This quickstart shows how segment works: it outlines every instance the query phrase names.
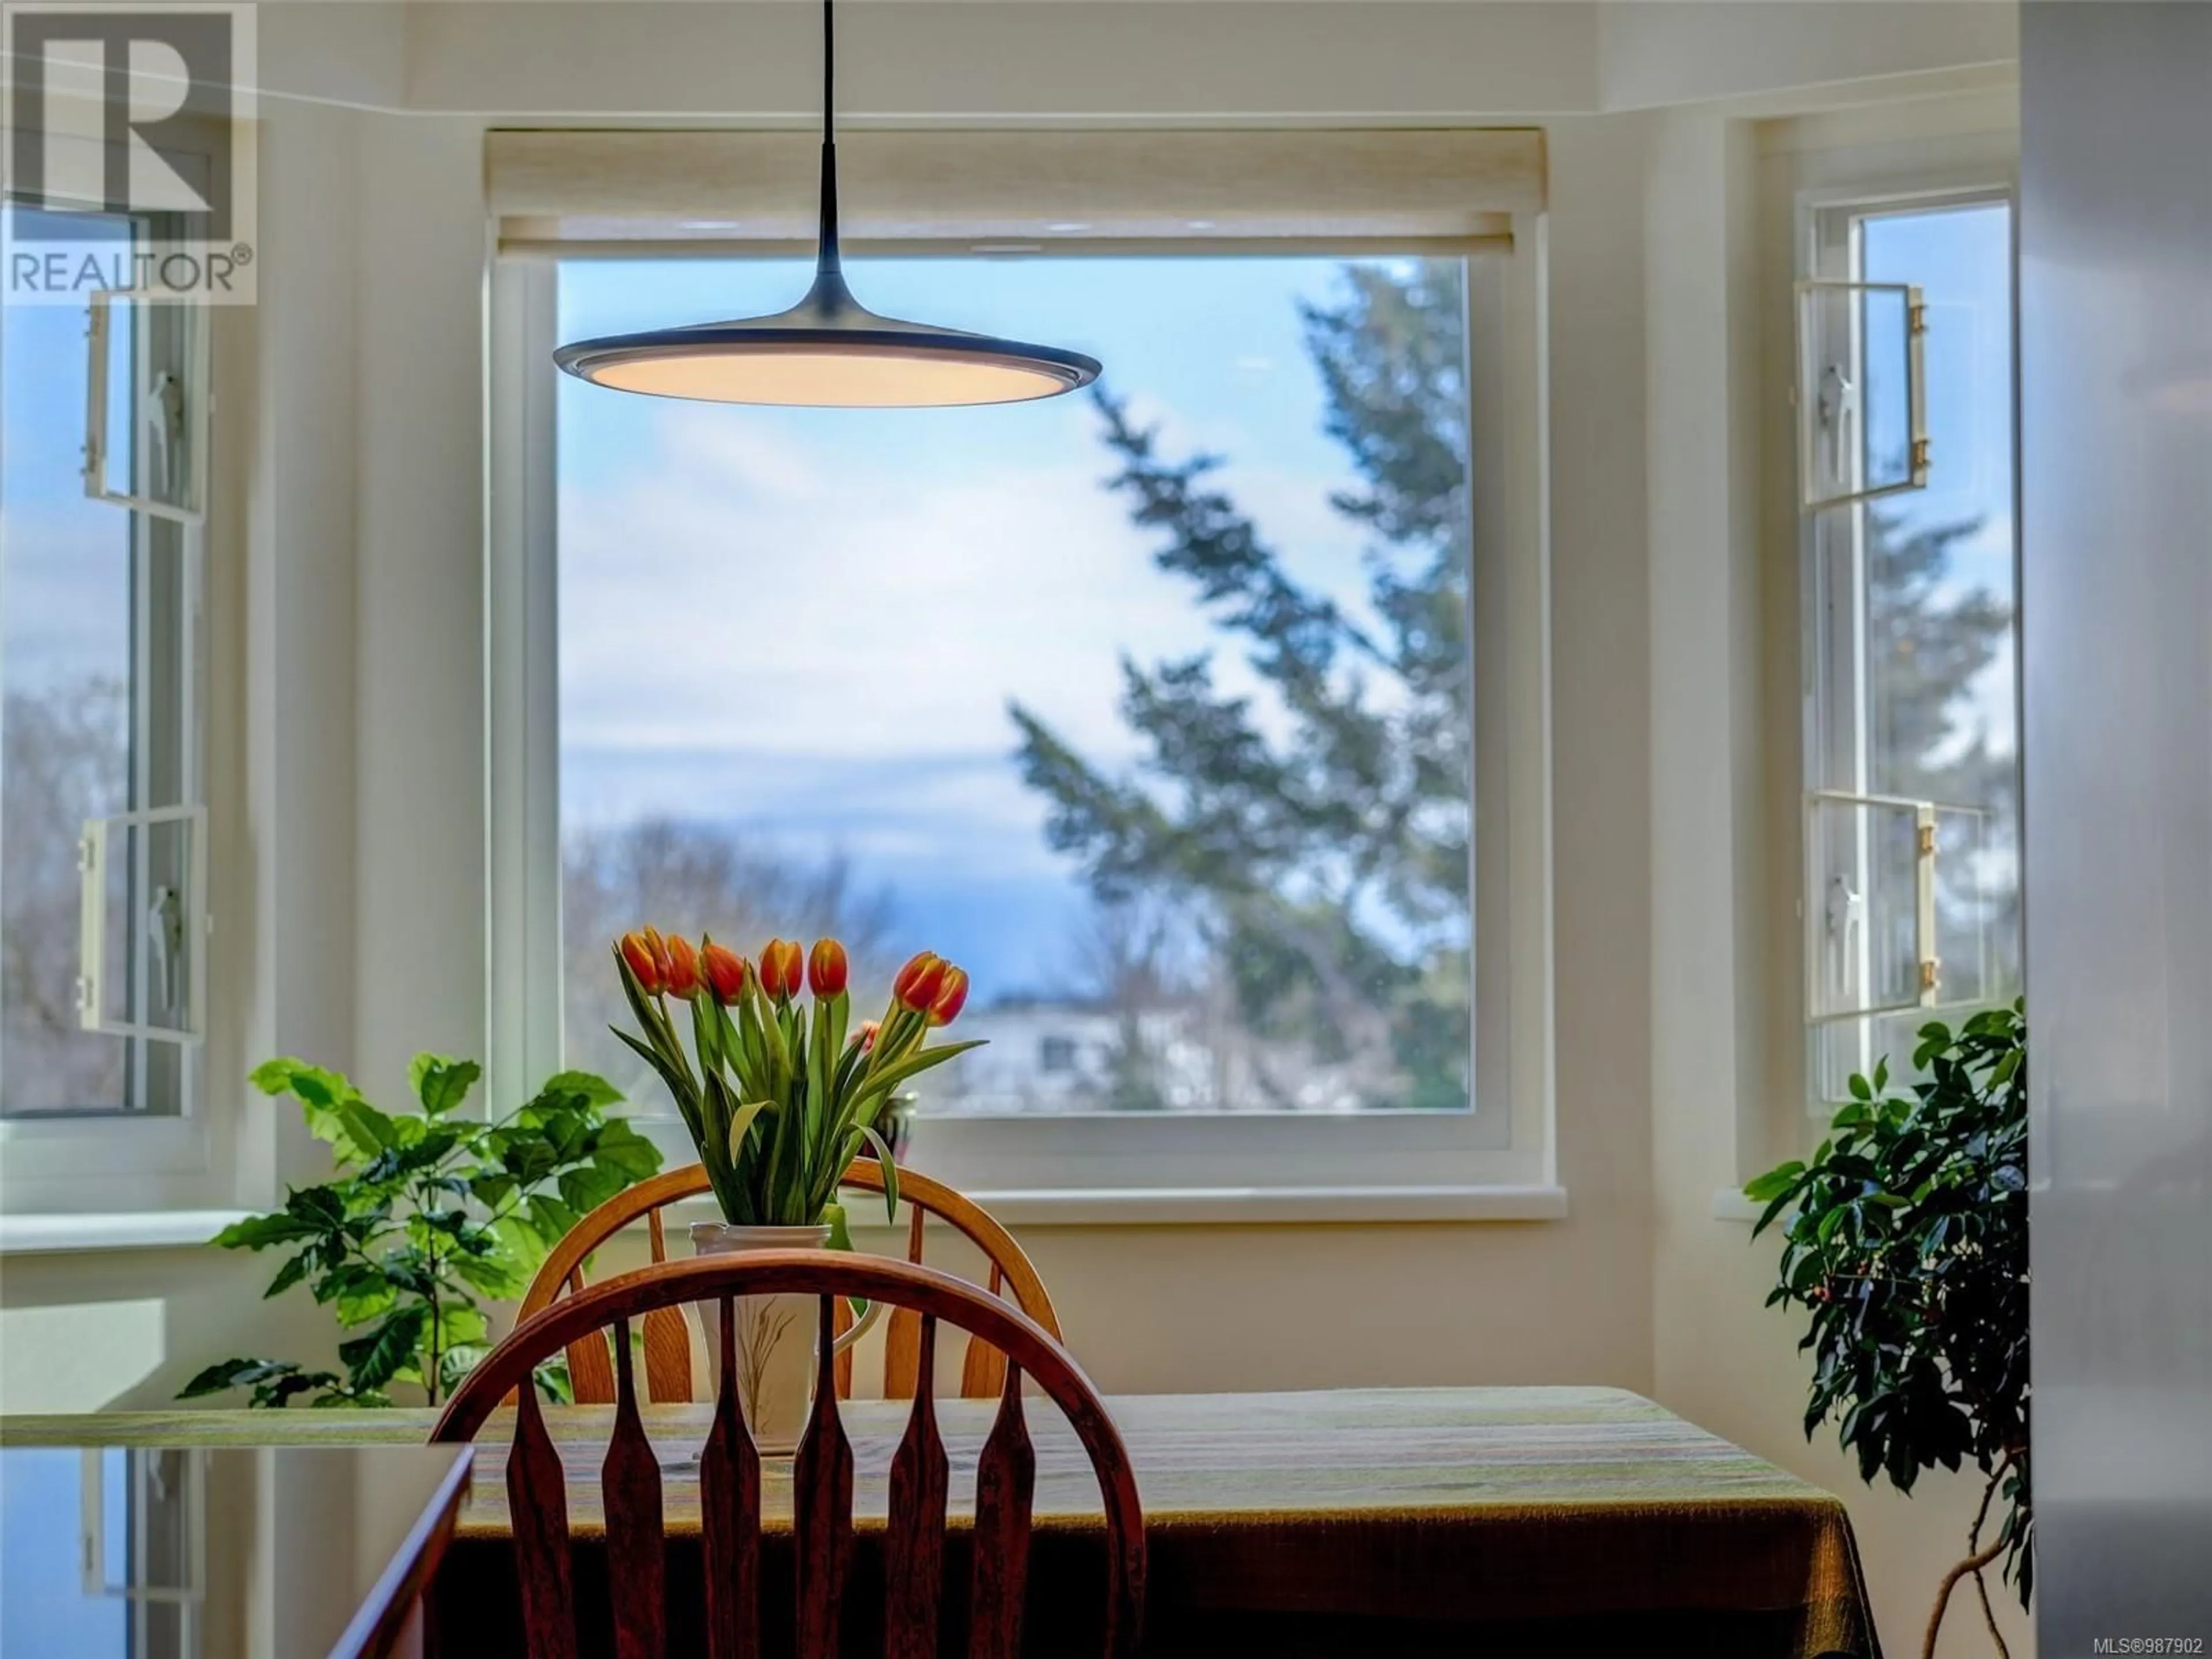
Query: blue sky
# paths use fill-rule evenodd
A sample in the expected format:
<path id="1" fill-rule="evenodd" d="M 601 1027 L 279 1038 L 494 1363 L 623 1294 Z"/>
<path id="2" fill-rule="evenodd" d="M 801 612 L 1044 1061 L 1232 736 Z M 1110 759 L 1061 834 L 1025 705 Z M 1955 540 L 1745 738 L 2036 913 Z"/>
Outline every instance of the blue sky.
<path id="1" fill-rule="evenodd" d="M 78 471 L 84 433 L 87 313 L 82 307 L 0 305 L 0 672 L 11 690 L 38 690 L 95 673 L 119 678 L 127 672 L 129 644 L 129 525 L 123 510 L 85 498 Z M 110 396 L 111 409 L 128 410 L 120 375 Z M 127 349 L 118 349 L 116 359 L 127 364 Z"/>
<path id="2" fill-rule="evenodd" d="M 1218 642 L 1183 583 L 1152 568 L 1152 542 L 1100 486 L 1114 469 L 1087 399 L 969 410 L 860 411 L 722 409 L 640 398 L 563 381 L 560 413 L 563 811 L 568 824 L 602 824 L 657 810 L 729 822 L 804 859 L 836 848 L 899 895 L 899 949 L 932 946 L 969 963 L 982 996 L 1070 981 L 1084 899 L 1072 866 L 1044 846 L 1042 809 L 1014 772 L 1010 698 L 1037 708 L 1089 755 L 1125 762 L 1134 751 L 1115 710 L 1121 651 L 1146 661 Z M 1106 362 L 1106 384 L 1169 433 L 1171 447 L 1222 453 L 1221 482 L 1255 514 L 1300 577 L 1364 609 L 1363 537 L 1328 507 L 1328 494 L 1357 483 L 1341 449 L 1322 432 L 1322 394 L 1303 343 L 1297 303 L 1336 292 L 1338 260 L 857 261 L 848 272 L 865 301 L 879 311 L 1079 348 Z M 562 338 L 781 308 L 803 290 L 808 271 L 797 264 L 574 262 L 561 270 Z M 1256 684 L 1228 653 L 1223 678 Z"/>
<path id="3" fill-rule="evenodd" d="M 1980 588 L 2011 598 L 2014 536 L 2010 210 L 2001 203 L 1968 208 L 1878 216 L 1867 220 L 1863 237 L 1866 281 L 1918 283 L 1929 308 L 1925 368 L 1931 463 L 1928 488 L 1889 498 L 1881 506 L 1910 530 L 1980 520 L 1979 532 L 1953 544 L 1947 592 Z M 1977 686 L 1970 718 L 1984 725 L 2000 753 L 2016 749 L 2012 653 L 2008 644 Z M 1876 447 L 1900 447 L 1887 406 L 1876 392 L 1869 426 Z"/>

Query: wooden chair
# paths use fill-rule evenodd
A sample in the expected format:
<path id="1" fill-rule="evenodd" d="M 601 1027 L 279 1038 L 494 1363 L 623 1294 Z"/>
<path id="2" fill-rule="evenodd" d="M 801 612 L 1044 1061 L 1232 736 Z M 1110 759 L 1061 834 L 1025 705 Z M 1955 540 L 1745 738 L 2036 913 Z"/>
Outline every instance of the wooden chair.
<path id="1" fill-rule="evenodd" d="M 733 1297 L 795 1292 L 819 1297 L 819 1364 L 814 1402 L 792 1468 L 796 1659 L 836 1659 L 844 1577 L 853 1543 L 854 1456 L 840 1415 L 830 1348 L 837 1304 L 859 1297 L 915 1312 L 923 1359 L 933 1354 L 940 1319 L 1006 1356 L 998 1413 L 978 1460 L 968 1607 L 970 1659 L 1017 1659 L 1026 1590 L 1036 1458 L 1024 1421 L 1021 1377 L 1026 1372 L 1064 1413 L 1087 1454 L 1101 1492 L 1107 1536 L 1106 1656 L 1117 1659 L 1135 1650 L 1146 1569 L 1142 1514 L 1125 1447 L 1093 1387 L 1044 1328 L 996 1296 L 934 1269 L 887 1258 L 795 1249 L 656 1264 L 574 1292 L 519 1327 L 462 1382 L 432 1433 L 433 1442 L 471 1442 L 512 1390 L 518 1402 L 507 1480 L 527 1648 L 533 1659 L 574 1659 L 578 1650 L 564 1471 L 530 1380 L 535 1364 L 611 1326 L 617 1385 L 615 1422 L 602 1472 L 608 1583 L 618 1659 L 665 1659 L 667 1630 L 660 1464 L 642 1426 L 630 1357 L 629 1325 L 653 1311 L 703 1299 L 720 1301 L 719 1391 L 699 1469 L 708 1659 L 757 1659 L 761 1652 L 761 1462 L 739 1407 Z M 890 1463 L 883 1572 L 884 1659 L 937 1659 L 949 1481 L 928 1364 L 922 1364 L 904 1434 Z"/>
<path id="2" fill-rule="evenodd" d="M 539 1267 L 520 1304 L 518 1322 L 584 1288 L 583 1262 L 617 1233 L 643 1215 L 648 1222 L 650 1261 L 667 1261 L 663 1206 L 711 1190 L 703 1166 L 695 1164 L 642 1181 L 590 1211 L 568 1233 Z M 1010 1291 L 1016 1304 L 1058 1341 L 1062 1334 L 1043 1283 L 1017 1242 L 994 1218 L 956 1190 L 919 1173 L 901 1169 L 898 1189 L 908 1215 L 907 1261 L 921 1262 L 926 1218 L 933 1214 L 972 1241 L 990 1263 L 988 1289 L 995 1296 Z M 642 1327 L 648 1398 L 656 1402 L 683 1402 L 693 1398 L 690 1330 L 680 1312 L 671 1307 L 647 1315 Z M 915 1397 L 919 1364 L 920 1315 L 902 1308 L 890 1312 L 884 1343 L 884 1396 L 896 1400 Z M 604 1338 L 592 1333 L 567 1356 L 576 1402 L 607 1404 L 615 1400 L 615 1380 Z M 1003 1359 L 996 1349 L 970 1338 L 963 1358 L 960 1394 L 966 1398 L 992 1398 L 1001 1389 Z M 848 1168 L 842 1187 L 880 1196 L 884 1188 L 879 1164 L 864 1156 Z M 854 1384 L 850 1349 L 838 1357 L 838 1393 L 849 1399 Z M 841 1308 L 839 1330 L 851 1322 L 849 1312 Z"/>

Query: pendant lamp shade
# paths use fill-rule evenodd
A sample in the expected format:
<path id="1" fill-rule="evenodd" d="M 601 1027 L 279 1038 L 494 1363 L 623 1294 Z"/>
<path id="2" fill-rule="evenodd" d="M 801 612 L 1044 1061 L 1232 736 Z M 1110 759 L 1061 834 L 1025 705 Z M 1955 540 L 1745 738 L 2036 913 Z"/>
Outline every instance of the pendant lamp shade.
<path id="1" fill-rule="evenodd" d="M 680 326 L 573 343 L 556 351 L 560 368 L 599 386 L 649 395 L 731 404 L 874 408 L 972 405 L 1030 401 L 1080 388 L 1097 379 L 1102 366 L 1082 353 L 879 316 L 860 304 L 843 281 L 839 252 L 834 132 L 834 44 L 831 0 L 824 0 L 824 103 L 821 216 L 816 277 L 808 293 L 790 310 L 766 316 Z"/>

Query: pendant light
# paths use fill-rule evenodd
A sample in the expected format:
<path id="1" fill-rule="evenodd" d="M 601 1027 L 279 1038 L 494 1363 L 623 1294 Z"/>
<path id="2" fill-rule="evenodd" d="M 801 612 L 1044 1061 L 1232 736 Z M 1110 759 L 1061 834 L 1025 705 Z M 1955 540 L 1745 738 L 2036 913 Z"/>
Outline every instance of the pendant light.
<path id="1" fill-rule="evenodd" d="M 1054 396 L 1089 385 L 1102 371 L 1097 361 L 1078 352 L 878 316 L 862 307 L 845 284 L 840 262 L 834 134 L 834 49 L 832 0 L 823 0 L 823 127 L 819 240 L 815 281 L 806 295 L 790 310 L 763 317 L 693 325 L 574 343 L 556 350 L 559 368 L 598 386 L 650 395 L 736 404 L 856 407 L 924 407 L 1012 403 Z"/>

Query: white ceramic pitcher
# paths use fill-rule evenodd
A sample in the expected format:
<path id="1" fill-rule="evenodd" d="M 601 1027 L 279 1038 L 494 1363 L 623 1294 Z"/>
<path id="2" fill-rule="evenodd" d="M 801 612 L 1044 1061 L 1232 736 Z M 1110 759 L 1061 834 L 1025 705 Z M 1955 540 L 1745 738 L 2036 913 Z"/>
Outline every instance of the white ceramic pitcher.
<path id="1" fill-rule="evenodd" d="M 817 1298 L 809 1294 L 742 1296 L 735 1299 L 735 1350 L 741 1403 L 753 1438 L 763 1455 L 787 1455 L 794 1451 L 811 1406 L 817 1365 Z M 689 1229 L 695 1255 L 702 1257 L 766 1249 L 827 1249 L 831 1229 L 827 1225 L 743 1225 L 701 1221 Z M 695 1398 L 712 1400 L 719 1390 L 720 1304 L 704 1301 L 697 1305 L 705 1334 L 703 1376 L 695 1370 Z M 871 1302 L 865 1315 L 836 1340 L 836 1351 L 842 1352 L 860 1339 L 876 1322 L 884 1304 Z"/>

